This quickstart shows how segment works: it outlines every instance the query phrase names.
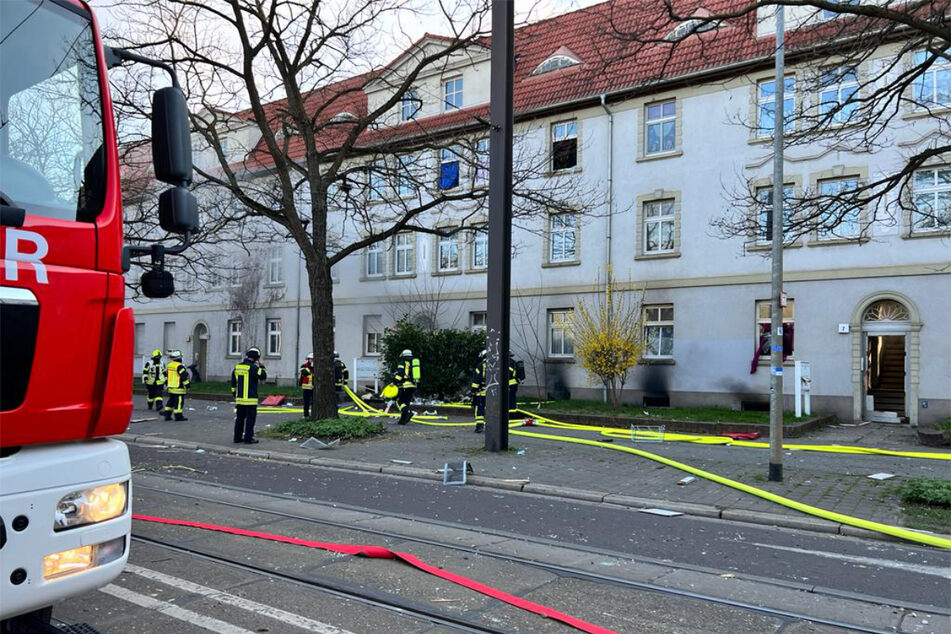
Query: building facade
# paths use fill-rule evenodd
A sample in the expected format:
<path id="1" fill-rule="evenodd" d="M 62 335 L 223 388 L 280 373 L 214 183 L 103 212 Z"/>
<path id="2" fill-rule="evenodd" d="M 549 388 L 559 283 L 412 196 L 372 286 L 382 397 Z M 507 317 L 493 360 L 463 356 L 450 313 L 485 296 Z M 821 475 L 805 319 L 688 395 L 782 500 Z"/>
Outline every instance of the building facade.
<path id="1" fill-rule="evenodd" d="M 609 267 L 629 289 L 644 288 L 645 357 L 631 372 L 623 399 L 628 402 L 739 407 L 769 401 L 768 344 L 770 274 L 767 189 L 772 177 L 771 104 L 773 73 L 770 57 L 742 51 L 699 71 L 644 85 L 635 78 L 610 90 L 585 88 L 583 69 L 598 63 L 591 46 L 583 45 L 576 13 L 520 29 L 515 42 L 522 70 L 516 83 L 518 141 L 525 152 L 548 157 L 546 169 L 532 183 L 538 188 L 566 182 L 577 183 L 577 211 L 521 220 L 513 231 L 512 288 L 512 347 L 528 368 L 528 385 L 543 394 L 601 399 L 602 387 L 586 375 L 575 358 L 569 320 L 579 301 L 589 301 Z M 847 218 L 841 232 L 811 232 L 785 248 L 785 394 L 793 393 L 793 362 L 809 361 L 813 410 L 851 421 L 891 412 L 915 426 L 951 417 L 951 158 L 943 155 L 914 174 L 912 198 L 945 210 L 929 221 L 897 205 L 889 213 Z M 259 346 L 271 377 L 288 384 L 311 347 L 309 298 L 302 259 L 294 243 L 278 242 L 251 253 L 256 275 L 242 277 L 240 260 L 209 284 L 185 281 L 185 292 L 168 300 L 136 303 L 136 355 L 157 347 L 181 349 L 208 378 L 223 379 L 248 346 Z M 485 328 L 487 238 L 477 226 L 448 237 L 404 232 L 345 259 L 334 270 L 335 344 L 343 360 L 377 360 L 383 331 L 406 313 L 437 327 Z M 905 151 L 948 133 L 933 119 L 910 110 L 893 120 L 891 147 L 867 152 L 845 151 L 823 138 L 789 147 L 785 157 L 785 184 L 791 196 L 866 181 L 902 168 Z M 489 98 L 487 50 L 464 56 L 419 80 L 417 89 L 392 113 L 392 125 L 485 109 Z M 460 131 L 477 153 L 472 161 L 460 161 L 452 151 L 436 150 L 414 162 L 450 189 L 454 178 L 485 186 L 482 131 Z M 713 225 L 735 205 L 730 191 L 749 188 L 763 193 L 763 205 L 750 204 L 749 214 L 762 220 L 762 230 L 731 239 L 718 235 Z M 815 107 L 815 96 L 797 92 L 798 67 L 790 66 L 786 79 L 789 108 Z M 388 82 L 367 85 L 367 104 L 382 100 Z M 573 86 L 570 97 L 534 87 L 532 82 Z M 935 66 L 935 84 L 951 81 L 951 67 L 946 62 Z M 454 211 L 442 209 L 430 221 L 451 227 Z M 749 26 L 748 40 L 769 38 L 762 24 Z M 844 72 L 832 88 L 844 95 L 852 78 Z M 939 94 L 940 106 L 951 113 L 951 96 Z M 875 54 L 883 59 L 895 52 L 885 46 Z M 400 196 L 399 182 L 389 186 L 393 196 Z M 862 227 L 863 240 L 847 239 Z M 723 70 L 744 61 L 741 71 Z"/>

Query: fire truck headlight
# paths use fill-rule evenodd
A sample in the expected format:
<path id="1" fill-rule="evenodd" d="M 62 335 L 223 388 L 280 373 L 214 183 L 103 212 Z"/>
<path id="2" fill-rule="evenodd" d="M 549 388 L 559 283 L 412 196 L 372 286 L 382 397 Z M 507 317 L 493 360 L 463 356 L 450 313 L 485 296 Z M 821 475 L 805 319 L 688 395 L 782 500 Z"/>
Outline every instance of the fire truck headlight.
<path id="1" fill-rule="evenodd" d="M 102 565 L 106 564 L 121 558 L 125 550 L 125 537 L 120 537 L 109 541 L 94 545 L 85 546 L 48 555 L 44 558 L 43 567 L 43 574 L 44 580 L 50 580 L 81 572 Z"/>
<path id="2" fill-rule="evenodd" d="M 54 531 L 59 531 L 108 520 L 119 516 L 125 513 L 128 507 L 128 482 L 121 482 L 75 491 L 61 498 L 55 510 Z"/>

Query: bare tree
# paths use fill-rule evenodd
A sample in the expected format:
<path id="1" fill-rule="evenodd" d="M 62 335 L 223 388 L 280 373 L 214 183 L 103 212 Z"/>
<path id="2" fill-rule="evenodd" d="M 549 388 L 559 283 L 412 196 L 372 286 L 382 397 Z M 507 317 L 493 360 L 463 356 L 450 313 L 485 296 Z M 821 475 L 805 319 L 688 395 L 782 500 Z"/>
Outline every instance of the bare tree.
<path id="1" fill-rule="evenodd" d="M 260 319 L 261 310 L 270 306 L 284 296 L 281 288 L 265 288 L 262 283 L 263 267 L 256 259 L 246 258 L 232 269 L 227 291 L 229 312 L 241 321 L 242 333 L 245 337 L 245 347 L 264 345 L 255 339 L 262 334 Z"/>
<path id="2" fill-rule="evenodd" d="M 430 73 L 486 56 L 488 0 L 467 0 L 453 4 L 407 0 L 364 0 L 333 4 L 300 0 L 132 0 L 121 5 L 129 36 L 120 42 L 173 62 L 183 76 L 187 97 L 195 107 L 191 124 L 206 146 L 195 170 L 204 183 L 233 197 L 236 212 L 274 222 L 287 232 L 303 253 L 311 298 L 316 382 L 315 417 L 336 416 L 333 388 L 333 289 L 330 267 L 367 247 L 406 231 L 447 235 L 465 230 L 485 215 L 484 150 L 478 139 L 487 136 L 487 106 L 459 109 L 436 119 L 437 125 L 415 117 L 416 85 Z M 543 156 L 516 169 L 515 215 L 524 216 L 569 209 L 573 185 L 566 180 L 533 189 L 532 182 L 548 159 Z M 380 68 L 383 46 L 401 38 L 400 23 L 424 9 L 441 16 L 450 37 L 427 37 L 411 46 L 392 64 Z M 440 225 L 440 217 L 453 218 L 453 226 Z"/>
<path id="3" fill-rule="evenodd" d="M 743 73 L 757 65 L 768 69 L 775 45 L 773 17 L 777 6 L 787 7 L 786 59 L 788 68 L 796 73 L 794 91 L 799 100 L 785 113 L 786 149 L 817 144 L 828 149 L 856 153 L 897 152 L 900 163 L 892 170 L 823 187 L 807 187 L 788 193 L 783 239 L 792 242 L 807 234 L 858 241 L 866 238 L 872 222 L 894 224 L 902 212 L 909 214 L 913 228 L 951 228 L 951 201 L 912 195 L 913 177 L 923 167 L 951 159 L 951 40 L 951 22 L 947 0 L 880 0 L 873 2 L 843 2 L 839 0 L 752 0 L 706 3 L 665 0 L 649 9 L 616 2 L 604 10 L 602 33 L 615 39 L 615 46 L 603 56 L 607 70 L 631 59 L 646 59 L 656 70 L 644 80 L 647 84 L 670 80 L 691 70 L 720 70 L 709 61 L 721 58 L 723 51 L 745 50 Z M 713 222 L 715 228 L 723 237 L 770 238 L 761 231 L 770 221 L 750 211 L 769 206 L 762 193 L 743 180 L 739 186 L 726 186 L 731 210 Z M 761 104 L 754 118 L 740 117 L 740 123 L 768 137 L 773 124 L 769 106 Z M 896 133 L 908 129 L 912 118 L 920 140 L 896 149 Z"/>

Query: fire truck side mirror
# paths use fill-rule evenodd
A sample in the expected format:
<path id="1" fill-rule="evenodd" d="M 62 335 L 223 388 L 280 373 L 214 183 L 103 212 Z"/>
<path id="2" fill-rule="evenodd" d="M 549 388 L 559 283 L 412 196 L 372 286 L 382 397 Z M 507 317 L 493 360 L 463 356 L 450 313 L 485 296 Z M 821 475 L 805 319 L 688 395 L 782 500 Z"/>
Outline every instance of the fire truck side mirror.
<path id="1" fill-rule="evenodd" d="M 169 271 L 160 269 L 152 269 L 143 274 L 140 281 L 143 294 L 147 297 L 152 298 L 166 298 L 170 296 L 174 293 L 174 280 L 172 275 Z"/>
<path id="2" fill-rule="evenodd" d="M 171 233 L 196 233 L 199 227 L 199 223 L 197 202 L 194 196 L 187 188 L 179 186 L 171 188 L 163 192 L 159 198 L 159 219 L 162 229 Z"/>
<path id="3" fill-rule="evenodd" d="M 187 105 L 182 91 L 175 87 L 166 87 L 156 91 L 153 96 L 152 129 L 152 143 L 153 161 L 156 178 L 160 181 L 174 185 L 190 184 L 192 180 L 192 153 Z"/>

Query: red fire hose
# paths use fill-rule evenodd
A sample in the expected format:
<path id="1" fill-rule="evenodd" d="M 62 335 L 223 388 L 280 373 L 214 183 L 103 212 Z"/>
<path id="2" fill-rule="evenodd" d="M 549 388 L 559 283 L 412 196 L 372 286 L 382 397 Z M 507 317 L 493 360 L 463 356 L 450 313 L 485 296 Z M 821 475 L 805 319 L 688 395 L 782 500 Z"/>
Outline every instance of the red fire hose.
<path id="1" fill-rule="evenodd" d="M 462 576 L 425 563 L 413 555 L 373 545 L 353 545 L 323 542 L 204 523 L 142 515 L 133 515 L 133 519 L 149 522 L 189 527 L 255 538 L 325 550 L 333 552 L 370 558 L 393 559 L 404 562 L 417 569 L 530 612 L 559 621 L 586 633 L 595 634 L 618 634 L 618 633 L 557 611 L 546 606 L 535 603 Z"/>

